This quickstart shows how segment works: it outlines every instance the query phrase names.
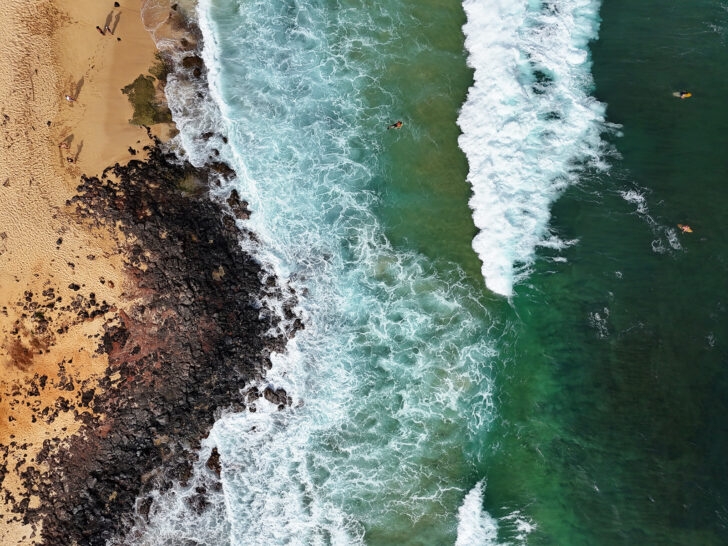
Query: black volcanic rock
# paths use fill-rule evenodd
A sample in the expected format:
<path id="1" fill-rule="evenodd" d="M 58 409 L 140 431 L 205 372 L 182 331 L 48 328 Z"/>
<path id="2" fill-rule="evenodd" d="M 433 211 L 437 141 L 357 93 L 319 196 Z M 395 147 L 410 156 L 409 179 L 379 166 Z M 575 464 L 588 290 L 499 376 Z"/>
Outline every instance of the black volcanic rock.
<path id="1" fill-rule="evenodd" d="M 248 202 L 241 200 L 239 195 L 236 189 L 233 189 L 230 194 L 226 202 L 227 202 L 236 218 L 241 219 L 248 219 L 251 213 L 248 209 Z"/>
<path id="2" fill-rule="evenodd" d="M 82 430 L 58 448 L 46 447 L 22 478 L 44 501 L 38 509 L 24 509 L 28 521 L 43 521 L 42 538 L 46 544 L 100 545 L 126 532 L 138 498 L 140 515 L 150 512 L 151 501 L 144 495 L 153 489 L 166 490 L 176 482 L 186 484 L 190 478 L 200 439 L 206 435 L 222 410 L 240 410 L 260 396 L 282 409 L 291 404 L 284 389 L 248 390 L 247 397 L 241 394 L 248 383 L 262 380 L 270 366 L 270 352 L 282 349 L 288 337 L 303 325 L 298 321 L 280 317 L 260 304 L 266 294 L 287 300 L 285 309 L 295 306 L 295 295 L 285 292 L 254 258 L 241 249 L 240 238 L 249 235 L 238 230 L 225 204 L 214 201 L 206 193 L 179 190 L 192 177 L 203 185 L 222 170 L 217 164 L 210 171 L 182 163 L 158 145 L 149 150 L 149 159 L 109 167 L 101 178 L 84 178 L 72 203 L 81 222 L 102 226 L 120 226 L 129 243 L 126 248 L 127 271 L 133 281 L 135 304 L 108 320 L 98 350 L 108 355 L 109 367 L 97 388 L 83 392 L 80 405 L 93 407 L 93 416 L 84 413 Z M 238 219 L 249 212 L 234 190 L 227 204 Z M 219 455 L 215 449 L 206 464 L 216 475 L 220 473 Z M 206 503 L 204 490 L 196 493 L 194 510 L 204 510 Z M 266 335 L 277 328 L 281 333 L 274 338 Z"/>

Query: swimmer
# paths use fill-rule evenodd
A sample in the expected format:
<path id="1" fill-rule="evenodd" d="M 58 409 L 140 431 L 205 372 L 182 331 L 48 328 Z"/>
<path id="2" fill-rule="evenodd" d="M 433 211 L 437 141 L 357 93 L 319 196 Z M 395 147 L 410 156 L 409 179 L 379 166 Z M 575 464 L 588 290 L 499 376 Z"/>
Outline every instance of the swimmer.
<path id="1" fill-rule="evenodd" d="M 682 232 L 687 233 L 692 233 L 693 231 L 691 227 L 689 225 L 677 224 L 678 227 Z"/>
<path id="2" fill-rule="evenodd" d="M 387 127 L 387 130 L 393 129 L 397 129 L 402 127 L 403 123 L 402 121 L 397 121 L 397 122 Z"/>
<path id="3" fill-rule="evenodd" d="M 680 91 L 678 92 L 674 92 L 673 95 L 674 96 L 681 99 L 684 99 L 692 97 L 692 93 L 691 93 L 687 91 Z"/>

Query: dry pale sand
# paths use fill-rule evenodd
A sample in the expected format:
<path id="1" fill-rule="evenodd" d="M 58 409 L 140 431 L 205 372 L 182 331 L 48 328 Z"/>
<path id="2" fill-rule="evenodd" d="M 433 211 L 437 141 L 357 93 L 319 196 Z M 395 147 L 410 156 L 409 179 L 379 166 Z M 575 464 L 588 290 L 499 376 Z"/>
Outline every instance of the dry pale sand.
<path id="1" fill-rule="evenodd" d="M 120 89 L 148 70 L 155 60 L 156 47 L 140 21 L 140 0 L 120 0 L 118 9 L 111 0 L 1 0 L 0 5 L 0 120 L 3 136 L 0 152 L 0 443 L 4 474 L 0 473 L 0 544 L 30 544 L 39 532 L 22 523 L 22 514 L 9 512 L 22 488 L 19 475 L 31 465 L 44 440 L 67 437 L 81 425 L 67 404 L 82 406 L 81 399 L 106 367 L 106 355 L 96 353 L 105 321 L 127 305 L 133 291 L 123 273 L 123 259 L 114 225 L 103 229 L 84 227 L 72 218 L 65 202 L 73 196 L 81 174 L 97 175 L 109 165 L 130 160 L 130 146 L 138 150 L 150 142 L 144 129 L 130 124 L 132 108 Z M 83 311 L 90 302 L 106 302 L 109 312 L 90 319 Z M 103 36 L 94 28 L 108 24 L 115 34 Z M 45 500 L 32 496 L 30 508 Z M 68 94 L 75 102 L 63 99 Z"/>

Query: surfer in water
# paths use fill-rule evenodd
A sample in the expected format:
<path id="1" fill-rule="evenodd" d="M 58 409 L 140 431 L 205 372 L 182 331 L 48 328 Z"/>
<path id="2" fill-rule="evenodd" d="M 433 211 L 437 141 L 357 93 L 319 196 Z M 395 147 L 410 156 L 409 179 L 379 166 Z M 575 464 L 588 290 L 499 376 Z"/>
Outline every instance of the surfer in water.
<path id="1" fill-rule="evenodd" d="M 398 121 L 387 127 L 387 130 L 394 129 L 398 129 L 402 127 L 403 123 L 402 121 Z"/>
<path id="2" fill-rule="evenodd" d="M 691 233 L 693 232 L 692 228 L 688 225 L 680 224 L 678 224 L 678 228 L 681 229 L 682 232 L 687 233 Z"/>
<path id="3" fill-rule="evenodd" d="M 687 91 L 681 91 L 677 92 L 674 92 L 672 95 L 681 99 L 684 99 L 692 97 L 692 93 L 691 93 Z"/>

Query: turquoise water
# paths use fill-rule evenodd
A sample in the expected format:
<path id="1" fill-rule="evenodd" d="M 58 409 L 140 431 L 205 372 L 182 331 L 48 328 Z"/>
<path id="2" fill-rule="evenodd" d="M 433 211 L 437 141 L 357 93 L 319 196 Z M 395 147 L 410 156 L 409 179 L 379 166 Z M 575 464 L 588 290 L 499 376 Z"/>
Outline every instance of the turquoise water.
<path id="1" fill-rule="evenodd" d="M 441 40 L 433 55 L 428 34 L 405 34 L 404 30 L 435 24 L 437 12 L 395 1 L 367 11 L 357 2 L 264 2 L 211 2 L 203 20 L 216 38 L 207 50 L 221 69 L 213 75 L 240 177 L 239 187 L 255 211 L 250 227 L 261 237 L 266 258 L 305 295 L 302 305 L 307 327 L 276 363 L 270 379 L 302 402 L 304 406 L 283 414 L 262 411 L 223 419 L 214 432 L 225 461 L 225 496 L 231 507 L 231 534 L 234 542 L 354 543 L 385 544 L 416 539 L 446 544 L 456 539 L 457 511 L 482 452 L 478 442 L 493 417 L 489 372 L 496 354 L 492 346 L 501 329 L 483 304 L 482 295 L 453 260 L 455 248 L 439 259 L 430 259 L 404 238 L 393 244 L 387 236 L 388 225 L 395 231 L 408 219 L 383 224 L 393 201 L 408 202 L 410 187 L 391 183 L 404 163 L 417 171 L 408 175 L 422 185 L 459 183 L 449 200 L 461 208 L 461 226 L 467 226 L 463 158 L 451 139 L 449 153 L 459 156 L 456 165 L 447 165 L 447 155 L 429 159 L 441 165 L 433 173 L 417 164 L 446 144 L 433 128 L 418 127 L 408 102 L 452 118 L 463 95 L 449 98 L 449 88 L 437 81 L 430 84 L 411 65 L 411 54 L 421 52 L 419 67 L 427 67 L 438 55 L 443 66 L 459 60 L 461 67 L 452 77 L 468 81 L 459 40 Z M 392 82 L 414 78 L 429 88 L 403 101 Z M 412 140 L 425 142 L 429 149 L 398 162 L 396 152 L 414 148 Z M 408 131 L 386 131 L 393 116 L 404 118 Z M 467 249 L 468 237 L 456 243 L 460 253 Z M 452 30 L 457 33 L 462 17 L 453 21 Z"/>
<path id="2" fill-rule="evenodd" d="M 723 208 L 722 96 L 728 78 L 720 77 L 728 11 L 718 3 L 704 0 L 685 7 L 623 1 L 385 0 L 372 4 L 354 0 L 205 0 L 198 5 L 213 98 L 190 98 L 171 81 L 167 88 L 188 157 L 200 163 L 210 150 L 195 148 L 192 136 L 213 127 L 227 134 L 229 146 L 211 142 L 238 171 L 237 187 L 250 203 L 254 216 L 244 224 L 261 239 L 253 250 L 299 293 L 306 327 L 275 361 L 268 380 L 294 397 L 293 409 L 281 413 L 262 400 L 255 412 L 221 417 L 203 449 L 216 445 L 222 455 L 223 489 L 204 515 L 190 513 L 182 489 L 162 501 L 146 543 L 186 539 L 211 544 L 718 544 L 726 540 L 725 471 L 726 256 Z M 679 101 L 670 93 L 686 86 L 695 92 L 694 101 Z M 678 233 L 677 222 L 692 224 L 693 235 Z M 400 130 L 385 130 L 396 119 L 405 122 Z M 198 107 L 193 116 L 174 101 Z"/>

